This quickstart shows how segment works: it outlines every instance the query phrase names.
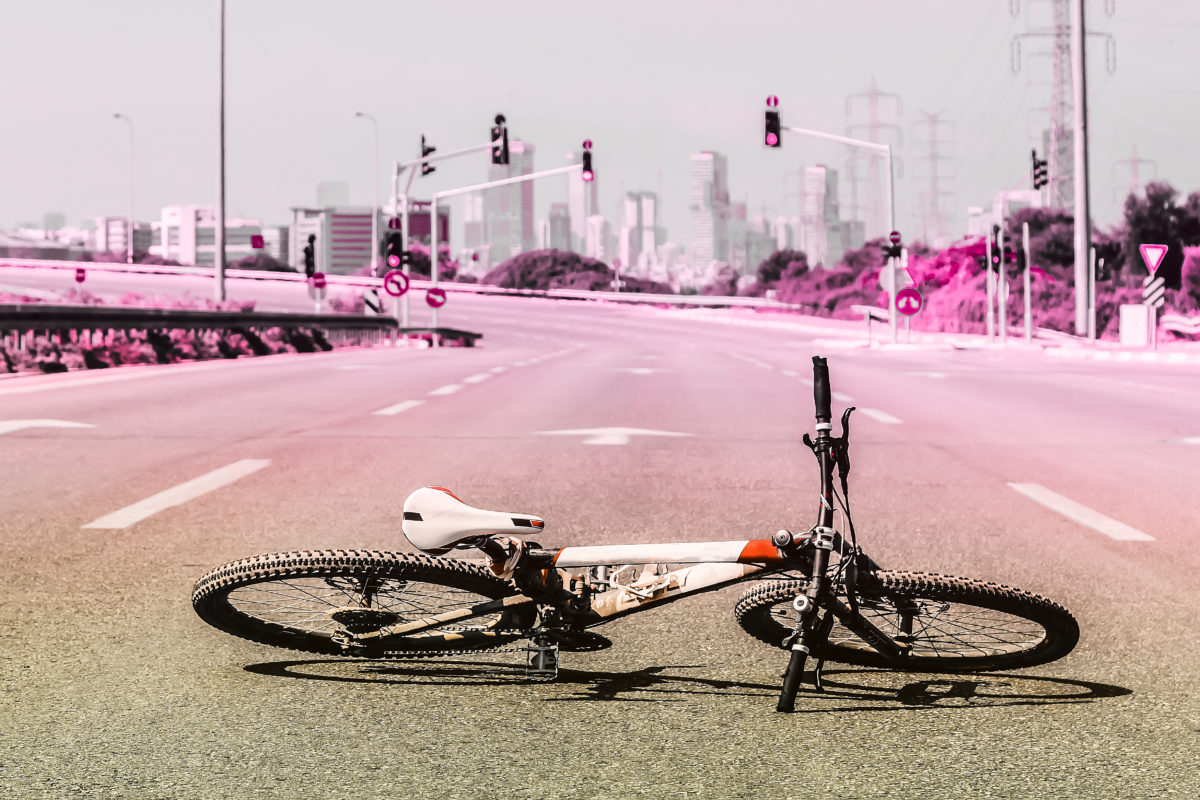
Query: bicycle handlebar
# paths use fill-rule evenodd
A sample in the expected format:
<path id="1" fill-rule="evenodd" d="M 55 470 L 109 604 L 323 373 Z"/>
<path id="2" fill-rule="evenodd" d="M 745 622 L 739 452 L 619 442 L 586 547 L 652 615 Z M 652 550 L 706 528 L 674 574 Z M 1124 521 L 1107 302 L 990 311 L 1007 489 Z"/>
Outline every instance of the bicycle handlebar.
<path id="1" fill-rule="evenodd" d="M 826 359 L 822 357 L 813 356 L 814 380 L 814 395 L 816 410 L 816 418 L 818 423 L 831 423 L 831 393 L 829 381 L 829 374 Z"/>

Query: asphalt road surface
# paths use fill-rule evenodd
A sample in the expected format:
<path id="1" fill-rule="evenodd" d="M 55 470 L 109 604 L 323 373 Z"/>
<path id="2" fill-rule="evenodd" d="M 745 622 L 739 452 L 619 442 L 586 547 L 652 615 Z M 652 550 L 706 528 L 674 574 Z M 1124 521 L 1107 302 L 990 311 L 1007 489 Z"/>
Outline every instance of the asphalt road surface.
<path id="1" fill-rule="evenodd" d="M 1086 798 L 1195 797 L 1200 757 L 1196 608 L 1200 602 L 1200 377 L 1189 367 L 1057 362 L 1032 353 L 838 350 L 798 333 L 710 324 L 672 312 L 589 304 L 453 296 L 457 323 L 486 334 L 478 348 L 383 348 L 0 380 L 0 619 L 4 656 L 0 663 L 0 797 L 9 798 L 671 798 Z M 297 549 L 355 547 L 411 551 L 400 531 L 400 504 L 420 485 L 447 485 L 472 506 L 542 515 L 545 545 L 761 538 L 782 527 L 805 530 L 815 519 L 817 474 L 799 438 L 813 423 L 810 356 L 828 355 L 837 412 L 853 403 L 851 494 L 860 543 L 884 566 L 990 579 L 1049 595 L 1076 614 L 1083 634 L 1076 650 L 1058 662 L 1027 670 L 966 676 L 906 674 L 831 665 L 825 694 L 803 693 L 792 716 L 773 712 L 786 655 L 745 636 L 732 617 L 740 586 L 620 620 L 603 629 L 617 644 L 609 651 L 565 655 L 557 683 L 527 683 L 508 654 L 415 663 L 316 658 L 235 639 L 203 624 L 189 605 L 192 583 L 218 563 L 254 554 Z M 118 528 L 87 526 L 179 484 L 235 463 L 246 473 L 226 485 Z M 601 446 L 545 431 L 637 427 L 688 436 L 633 436 L 628 444 Z M 1077 503 L 1074 519 L 1038 501 L 1030 493 Z M 55 420 L 89 427 L 18 427 L 14 420 Z"/>

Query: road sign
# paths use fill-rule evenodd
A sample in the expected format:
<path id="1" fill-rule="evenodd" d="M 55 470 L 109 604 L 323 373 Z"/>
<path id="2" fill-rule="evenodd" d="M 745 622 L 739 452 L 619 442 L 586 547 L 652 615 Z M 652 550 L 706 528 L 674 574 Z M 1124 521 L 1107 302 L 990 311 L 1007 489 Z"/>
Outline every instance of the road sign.
<path id="1" fill-rule="evenodd" d="M 436 309 L 445 305 L 447 298 L 445 290 L 438 287 L 429 288 L 426 295 L 426 301 L 429 306 Z"/>
<path id="2" fill-rule="evenodd" d="M 906 287 L 899 290 L 896 295 L 896 307 L 899 312 L 908 316 L 913 315 L 920 311 L 923 302 L 920 293 L 914 288 L 910 287 Z"/>
<path id="3" fill-rule="evenodd" d="M 75 281 L 78 283 L 84 283 L 86 276 L 86 271 L 80 267 L 75 270 Z"/>
<path id="4" fill-rule="evenodd" d="M 388 220 L 388 230 L 400 230 L 402 226 L 402 221 L 400 217 L 393 217 Z"/>
<path id="5" fill-rule="evenodd" d="M 1158 267 L 1162 262 L 1168 249 L 1168 245 L 1154 244 L 1143 244 L 1139 246 L 1139 250 L 1150 274 L 1153 275 Z"/>
<path id="6" fill-rule="evenodd" d="M 383 286 L 388 295 L 395 297 L 399 297 L 405 294 L 409 288 L 409 277 L 400 270 L 390 270 L 385 275 L 383 281 Z"/>
<path id="7" fill-rule="evenodd" d="M 380 314 L 382 310 L 382 303 L 378 291 L 374 289 L 370 289 L 364 293 L 364 308 L 372 314 Z"/>
<path id="8" fill-rule="evenodd" d="M 891 292 L 891 284 L 889 281 L 889 275 L 894 275 L 900 280 L 898 285 L 909 286 L 913 286 L 915 283 L 909 270 L 902 268 L 897 261 L 891 270 L 887 264 L 881 269 L 878 280 L 879 286 L 885 291 Z"/>
<path id="9" fill-rule="evenodd" d="M 262 249 L 264 246 L 264 237 L 261 235 L 251 235 L 251 245 L 253 249 Z"/>
<path id="10" fill-rule="evenodd" d="M 313 275 L 312 282 L 315 289 L 324 289 L 326 286 L 326 277 L 324 273 L 317 272 Z"/>
<path id="11" fill-rule="evenodd" d="M 1165 279 L 1160 276 L 1148 276 L 1143 281 L 1143 303 L 1157 308 L 1165 304 Z M 1150 263 L 1148 259 L 1147 267 Z"/>
<path id="12" fill-rule="evenodd" d="M 892 231 L 889 235 L 889 241 L 894 245 L 899 245 L 902 239 L 900 231 Z"/>

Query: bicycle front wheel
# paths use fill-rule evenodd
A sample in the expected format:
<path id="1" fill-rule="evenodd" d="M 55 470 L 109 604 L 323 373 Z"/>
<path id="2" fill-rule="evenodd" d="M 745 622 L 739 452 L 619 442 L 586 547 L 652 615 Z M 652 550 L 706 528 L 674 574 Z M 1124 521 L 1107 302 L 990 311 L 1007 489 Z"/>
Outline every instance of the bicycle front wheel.
<path id="1" fill-rule="evenodd" d="M 1078 623 L 1066 609 L 1043 596 L 1011 587 L 976 580 L 916 572 L 879 571 L 859 583 L 857 594 L 861 615 L 894 640 L 910 647 L 910 654 L 898 662 L 886 658 L 839 621 L 834 623 L 826 645 L 813 655 L 833 661 L 864 666 L 902 667 L 916 671 L 970 671 L 1027 667 L 1050 662 L 1069 654 L 1079 639 Z M 806 589 L 805 581 L 772 581 L 757 585 L 744 593 L 735 608 L 735 617 L 746 632 L 766 643 L 777 646 L 792 633 L 795 615 L 791 602 Z M 839 598 L 845 603 L 844 587 L 839 587 Z"/>
<path id="2" fill-rule="evenodd" d="M 521 638 L 511 609 L 469 617 L 410 635 L 394 635 L 394 629 L 404 624 L 518 594 L 516 588 L 479 567 L 454 560 L 377 551 L 338 550 L 293 552 L 258 556 L 222 565 L 197 581 L 192 596 L 194 610 L 206 622 L 227 633 L 269 645 L 319 654 L 381 658 L 405 658 L 451 651 L 488 650 Z"/>

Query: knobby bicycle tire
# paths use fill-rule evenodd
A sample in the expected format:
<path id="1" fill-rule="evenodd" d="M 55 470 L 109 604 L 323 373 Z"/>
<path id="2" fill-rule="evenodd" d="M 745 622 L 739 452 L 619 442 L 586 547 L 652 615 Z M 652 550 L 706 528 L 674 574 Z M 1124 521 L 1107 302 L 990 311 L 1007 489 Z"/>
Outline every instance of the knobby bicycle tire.
<path id="1" fill-rule="evenodd" d="M 221 565 L 196 581 L 192 596 L 194 610 L 205 622 L 229 634 L 268 645 L 318 654 L 380 658 L 408 658 L 434 655 L 439 652 L 489 650 L 521 639 L 519 632 L 506 627 L 507 617 L 503 613 L 465 620 L 411 636 L 388 635 L 388 626 L 379 626 L 377 634 L 386 637 L 387 647 L 349 649 L 333 637 L 345 634 L 345 628 L 329 615 L 340 608 L 363 608 L 364 591 L 369 591 L 370 605 L 399 624 L 436 613 L 517 594 L 516 587 L 481 568 L 458 561 L 382 551 L 336 550 L 291 552 L 255 556 Z"/>
<path id="2" fill-rule="evenodd" d="M 878 571 L 860 581 L 857 590 L 861 614 L 890 636 L 912 644 L 911 654 L 898 661 L 888 659 L 837 621 L 825 646 L 812 654 L 832 661 L 870 667 L 884 666 L 933 671 L 969 671 L 1026 667 L 1050 662 L 1069 654 L 1079 639 L 1078 623 L 1064 607 L 1040 595 L 996 583 L 918 572 Z M 794 629 L 793 599 L 806 590 L 805 581 L 769 581 L 747 589 L 735 607 L 735 618 L 746 632 L 765 643 L 779 647 Z M 912 618 L 911 635 L 904 637 L 901 624 L 901 608 L 907 608 Z M 840 599 L 845 602 L 844 587 L 839 587 Z"/>

